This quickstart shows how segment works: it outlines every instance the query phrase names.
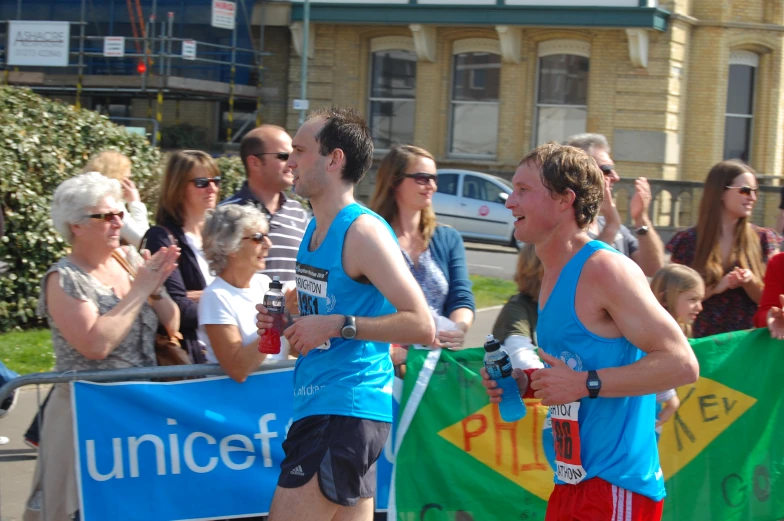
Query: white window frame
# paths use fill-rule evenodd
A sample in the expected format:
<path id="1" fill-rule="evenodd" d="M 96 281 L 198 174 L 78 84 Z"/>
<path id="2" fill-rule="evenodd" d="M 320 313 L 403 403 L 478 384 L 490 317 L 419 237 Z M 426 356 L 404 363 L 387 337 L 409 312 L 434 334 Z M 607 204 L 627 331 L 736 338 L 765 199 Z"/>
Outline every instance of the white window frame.
<path id="1" fill-rule="evenodd" d="M 416 107 L 416 95 L 412 98 L 399 98 L 377 97 L 372 97 L 373 87 L 373 69 L 375 54 L 377 52 L 396 50 L 400 50 L 413 52 L 416 57 L 416 52 L 413 37 L 397 36 L 385 36 L 371 39 L 370 42 L 369 57 L 367 99 L 367 120 L 372 132 L 372 106 L 373 102 L 382 102 L 413 101 Z M 390 150 L 386 148 L 374 148 L 374 155 L 382 155 Z"/>
<path id="2" fill-rule="evenodd" d="M 490 102 L 454 100 L 455 62 L 455 57 L 461 54 L 470 53 L 484 53 L 502 55 L 499 39 L 485 38 L 468 38 L 453 41 L 452 58 L 450 63 L 449 106 L 449 129 L 447 137 L 447 156 L 455 158 L 490 160 L 496 159 L 498 155 L 499 128 L 496 128 L 496 149 L 492 155 L 474 154 L 468 154 L 451 151 L 454 132 L 454 107 L 461 104 L 498 106 L 499 112 L 499 127 L 500 125 L 500 100 Z"/>
<path id="3" fill-rule="evenodd" d="M 539 117 L 539 112 L 540 108 L 558 107 L 568 107 L 585 108 L 587 121 L 588 105 L 573 105 L 559 104 L 539 103 L 539 98 L 541 58 L 553 55 L 558 55 L 562 54 L 582 56 L 588 59 L 590 68 L 590 60 L 591 44 L 587 41 L 567 39 L 555 39 L 543 41 L 539 44 L 536 65 L 533 127 L 531 147 L 535 147 L 538 145 Z"/>
<path id="4" fill-rule="evenodd" d="M 734 50 L 730 52 L 728 67 L 727 87 L 728 85 L 727 96 L 729 96 L 730 66 L 735 65 L 743 65 L 752 67 L 754 70 L 754 78 L 751 91 L 751 114 L 744 114 L 730 113 L 726 112 L 726 101 L 725 104 L 725 125 L 724 132 L 726 137 L 727 128 L 726 119 L 728 118 L 747 119 L 752 121 L 749 127 L 748 146 L 749 157 L 746 159 L 750 164 L 753 150 L 754 123 L 756 108 L 756 92 L 758 80 L 759 64 L 760 56 L 756 53 L 744 50 Z M 722 156 L 723 158 L 727 150 L 722 150 Z"/>

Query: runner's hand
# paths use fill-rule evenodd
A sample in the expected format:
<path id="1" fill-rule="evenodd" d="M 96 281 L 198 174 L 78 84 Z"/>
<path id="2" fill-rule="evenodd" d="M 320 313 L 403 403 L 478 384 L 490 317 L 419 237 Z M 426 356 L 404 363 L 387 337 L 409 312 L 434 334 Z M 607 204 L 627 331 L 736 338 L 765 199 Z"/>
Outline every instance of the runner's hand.
<path id="1" fill-rule="evenodd" d="M 480 369 L 480 374 L 482 377 L 482 385 L 485 387 L 491 403 L 500 403 L 502 398 L 503 389 L 499 388 L 497 383 L 495 380 L 491 379 L 485 367 Z M 522 369 L 513 369 L 512 376 L 517 382 L 521 397 L 527 392 L 529 385 L 528 375 Z"/>
<path id="2" fill-rule="evenodd" d="M 434 343 L 431 347 L 438 348 L 446 348 L 450 349 L 462 347 L 465 339 L 465 331 L 459 327 L 453 330 L 443 331 L 439 331 Z"/>
<path id="3" fill-rule="evenodd" d="M 538 349 L 538 353 L 543 362 L 551 367 L 537 370 L 531 376 L 531 386 L 535 391 L 535 397 L 541 399 L 541 404 L 547 406 L 568 404 L 588 395 L 585 385 L 585 373 L 574 371 L 561 360 L 548 354 L 542 349 Z"/>
<path id="4" fill-rule="evenodd" d="M 314 315 L 316 314 L 302 317 L 297 317 L 293 319 L 293 325 L 289 326 L 284 332 L 284 336 L 288 339 L 290 346 L 303 356 L 307 355 L 311 350 L 323 344 L 332 338 L 340 336 L 340 331 L 346 318 L 342 315 Z"/>

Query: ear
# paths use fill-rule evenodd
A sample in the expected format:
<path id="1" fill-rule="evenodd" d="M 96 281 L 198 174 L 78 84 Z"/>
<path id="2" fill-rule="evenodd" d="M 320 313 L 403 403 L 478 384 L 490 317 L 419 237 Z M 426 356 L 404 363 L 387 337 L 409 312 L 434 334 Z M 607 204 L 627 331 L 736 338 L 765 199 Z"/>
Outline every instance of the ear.
<path id="1" fill-rule="evenodd" d="M 573 190 L 567 189 L 563 194 L 558 194 L 556 198 L 559 204 L 561 212 L 562 211 L 572 208 L 575 200 L 576 200 L 576 195 Z"/>
<path id="2" fill-rule="evenodd" d="M 332 151 L 328 157 L 328 161 L 327 170 L 341 172 L 345 164 L 345 154 L 343 150 L 339 148 L 337 148 Z"/>

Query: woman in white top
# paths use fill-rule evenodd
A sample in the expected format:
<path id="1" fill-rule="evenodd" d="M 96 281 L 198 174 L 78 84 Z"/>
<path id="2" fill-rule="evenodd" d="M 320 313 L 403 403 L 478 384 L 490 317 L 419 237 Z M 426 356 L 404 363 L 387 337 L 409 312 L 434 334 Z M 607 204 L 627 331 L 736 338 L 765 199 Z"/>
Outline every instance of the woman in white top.
<path id="1" fill-rule="evenodd" d="M 256 304 L 261 303 L 271 281 L 269 277 L 259 272 L 265 268 L 265 259 L 272 244 L 268 236 L 268 224 L 263 214 L 256 207 L 227 204 L 219 207 L 208 214 L 203 231 L 204 252 L 211 269 L 218 276 L 204 291 L 199 302 L 199 336 L 207 345 L 207 361 L 218 362 L 232 379 L 242 382 L 260 366 L 267 356 L 258 351 L 259 338 L 256 325 Z M 277 359 L 285 359 L 287 355 L 287 345 L 282 342 L 281 354 L 268 356 Z"/>
<path id="2" fill-rule="evenodd" d="M 109 178 L 118 180 L 121 185 L 124 204 L 126 210 L 122 220 L 123 225 L 120 234 L 122 240 L 138 249 L 142 238 L 148 229 L 149 225 L 146 206 L 141 201 L 139 193 L 131 177 L 131 162 L 129 158 L 120 152 L 106 150 L 92 157 L 84 168 L 84 172 L 97 172 Z"/>

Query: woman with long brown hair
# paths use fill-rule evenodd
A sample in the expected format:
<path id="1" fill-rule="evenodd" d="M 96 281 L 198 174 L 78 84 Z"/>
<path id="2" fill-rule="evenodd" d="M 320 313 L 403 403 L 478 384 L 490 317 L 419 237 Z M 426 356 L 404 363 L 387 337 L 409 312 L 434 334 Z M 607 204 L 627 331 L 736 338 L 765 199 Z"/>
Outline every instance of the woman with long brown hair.
<path id="1" fill-rule="evenodd" d="M 206 347 L 198 338 L 198 301 L 204 289 L 214 279 L 203 251 L 202 232 L 208 210 L 216 207 L 221 178 L 219 168 L 212 157 L 203 151 L 185 150 L 172 153 L 168 159 L 160 191 L 160 196 L 156 217 L 156 225 L 149 229 L 143 240 L 149 250 L 154 253 L 160 248 L 176 244 L 181 248 L 181 256 L 177 268 L 166 281 L 165 287 L 179 307 L 181 316 L 180 332 L 183 337 L 183 344 L 194 363 L 206 362 Z"/>
<path id="2" fill-rule="evenodd" d="M 395 232 L 404 256 L 415 278 L 420 285 L 434 314 L 450 321 L 437 320 L 436 347 L 454 348 L 463 346 L 465 334 L 474 319 L 474 299 L 467 271 L 464 246 L 459 233 L 450 227 L 438 225 L 432 206 L 432 196 L 436 190 L 438 176 L 434 157 L 424 149 L 408 145 L 394 146 L 383 160 L 377 174 L 375 190 L 369 207 L 388 222 Z M 438 323 L 450 326 L 442 329 Z"/>
<path id="3" fill-rule="evenodd" d="M 717 163 L 710 171 L 705 183 L 696 226 L 677 233 L 666 247 L 672 254 L 671 261 L 692 267 L 701 275 L 705 283 L 705 298 L 702 311 L 693 324 L 693 336 L 696 338 L 753 327 L 753 317 L 761 297 L 767 260 L 778 251 L 778 243 L 774 231 L 756 226 L 749 222 L 757 197 L 758 185 L 754 170 L 736 159 Z"/>

